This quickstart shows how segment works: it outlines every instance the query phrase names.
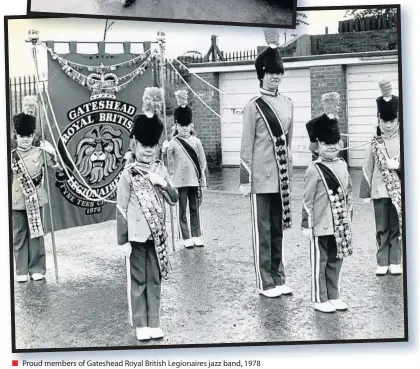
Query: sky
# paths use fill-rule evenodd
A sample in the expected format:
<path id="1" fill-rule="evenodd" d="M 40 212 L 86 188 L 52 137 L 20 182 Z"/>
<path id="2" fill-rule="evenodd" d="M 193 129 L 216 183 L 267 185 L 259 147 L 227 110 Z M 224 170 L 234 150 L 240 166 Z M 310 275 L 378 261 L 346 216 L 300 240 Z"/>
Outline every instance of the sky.
<path id="1" fill-rule="evenodd" d="M 211 35 L 217 35 L 219 49 L 225 52 L 234 51 L 254 50 L 258 46 L 264 46 L 265 42 L 262 28 L 230 26 L 187 24 L 116 20 L 107 34 L 107 41 L 156 41 L 156 35 L 159 30 L 163 30 L 166 34 L 167 43 L 166 48 L 167 56 L 173 58 L 192 50 L 206 54 L 210 46 Z M 77 18 L 59 18 L 40 19 L 9 20 L 9 73 L 11 77 L 15 76 L 32 75 L 34 71 L 30 45 L 25 42 L 28 30 L 38 30 L 42 41 L 52 40 L 57 41 L 86 41 L 90 42 L 102 41 L 104 32 L 105 20 L 101 19 Z M 338 33 L 338 21 L 345 19 L 345 10 L 326 10 L 305 12 L 309 26 L 301 25 L 295 30 L 286 30 L 288 39 L 292 33 L 299 34 L 324 34 L 327 26 L 329 33 Z M 39 54 L 40 71 L 42 75 L 47 73 L 47 57 L 46 52 L 41 50 Z"/>

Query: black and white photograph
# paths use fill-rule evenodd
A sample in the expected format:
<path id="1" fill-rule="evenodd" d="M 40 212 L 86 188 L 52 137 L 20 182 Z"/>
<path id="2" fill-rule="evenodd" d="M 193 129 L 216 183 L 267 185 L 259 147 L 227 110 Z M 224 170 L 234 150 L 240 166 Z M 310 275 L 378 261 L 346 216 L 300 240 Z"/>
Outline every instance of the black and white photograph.
<path id="1" fill-rule="evenodd" d="M 145 20 L 168 21 L 180 21 L 184 22 L 239 25 L 295 28 L 297 0 L 173 0 L 56 0 L 52 1 L 46 0 L 28 0 L 28 12 L 33 13 L 77 15 L 107 16 L 114 17 L 131 17 Z"/>
<path id="2" fill-rule="evenodd" d="M 34 15 L 6 17 L 6 58 L 8 133 L 9 213 L 13 352 L 167 348 L 226 346 L 408 341 L 405 225 L 403 126 L 400 8 L 392 6 L 363 7 L 297 8 L 297 29 L 235 26 Z"/>

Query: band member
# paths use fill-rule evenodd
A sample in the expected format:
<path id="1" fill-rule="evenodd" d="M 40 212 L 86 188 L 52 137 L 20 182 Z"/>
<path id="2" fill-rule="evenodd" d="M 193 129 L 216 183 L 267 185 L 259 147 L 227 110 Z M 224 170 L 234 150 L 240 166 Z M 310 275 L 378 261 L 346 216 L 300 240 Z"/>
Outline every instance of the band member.
<path id="1" fill-rule="evenodd" d="M 260 94 L 248 101 L 244 108 L 243 117 L 243 129 L 240 158 L 240 190 L 244 196 L 250 195 L 251 201 L 251 209 L 254 261 L 258 292 L 267 297 L 277 297 L 283 294 L 292 294 L 292 289 L 285 284 L 285 271 L 283 261 L 283 231 L 290 228 L 292 224 L 291 213 L 291 200 L 290 189 L 293 165 L 292 161 L 291 146 L 293 127 L 293 104 L 291 100 L 277 91 L 284 72 L 282 60 L 277 44 L 277 35 L 273 35 L 274 41 L 266 40 L 270 46 L 260 53 L 255 62 L 255 66 L 260 86 Z"/>
<path id="2" fill-rule="evenodd" d="M 17 144 L 17 148 L 13 150 L 11 155 L 12 163 L 12 208 L 13 242 L 16 270 L 16 281 L 25 283 L 28 279 L 28 273 L 33 280 L 38 281 L 44 279 L 46 272 L 46 262 L 44 242 L 44 233 L 42 217 L 43 206 L 49 202 L 44 182 L 45 176 L 44 166 L 51 167 L 58 171 L 63 169 L 58 162 L 54 148 L 47 141 L 39 147 L 33 147 L 34 136 L 36 125 L 36 120 L 35 116 L 22 112 L 14 116 L 13 120 Z"/>
<path id="3" fill-rule="evenodd" d="M 376 275 L 386 275 L 389 269 L 391 274 L 402 274 L 401 259 L 401 246 L 402 224 L 400 164 L 400 139 L 398 118 L 399 104 L 398 96 L 392 95 L 391 82 L 385 79 L 379 80 L 379 85 L 383 95 L 377 98 L 378 123 L 376 136 L 372 140 L 366 154 L 360 190 L 360 196 L 367 205 L 373 199 L 376 228 L 377 256 L 377 264 Z"/>
<path id="4" fill-rule="evenodd" d="M 342 158 L 338 158 L 340 135 L 337 120 L 325 116 L 318 119 L 311 132 L 312 137 L 318 142 L 313 147 L 314 151 L 318 154 L 318 158 L 307 169 L 304 180 L 304 192 L 302 216 L 302 222 L 303 234 L 310 239 L 311 277 L 312 300 L 314 304 L 314 308 L 322 312 L 333 312 L 337 310 L 345 310 L 349 307 L 340 298 L 340 273 L 344 257 L 352 254 L 351 216 L 353 203 L 352 184 L 346 163 Z"/>
<path id="5" fill-rule="evenodd" d="M 318 144 L 315 137 L 314 132 L 315 127 L 318 121 L 324 121 L 327 117 L 331 119 L 337 119 L 340 107 L 340 95 L 336 92 L 331 92 L 322 95 L 321 102 L 323 114 L 309 121 L 306 125 L 306 127 L 310 140 L 309 150 L 312 152 L 312 160 L 316 160 L 318 156 L 317 152 Z M 340 148 L 344 147 L 340 139 Z"/>
<path id="6" fill-rule="evenodd" d="M 163 97 L 163 92 L 157 88 L 146 88 L 143 99 L 143 114 L 134 116 L 131 134 L 134 160 L 124 168 L 117 189 L 117 228 L 118 244 L 121 250 L 126 257 L 127 273 L 127 290 L 130 319 L 130 323 L 136 327 L 136 336 L 138 340 L 144 340 L 161 338 L 165 335 L 160 327 L 161 278 L 167 278 L 170 271 L 170 264 L 168 258 L 169 240 L 166 230 L 165 201 L 172 206 L 178 201 L 178 195 L 175 188 L 172 184 L 165 166 L 161 161 L 154 159 L 157 153 L 159 140 L 163 130 L 163 125 L 156 113 L 161 105 Z"/>
<path id="7" fill-rule="evenodd" d="M 175 93 L 178 105 L 174 112 L 175 134 L 171 141 L 165 141 L 162 147 L 162 151 L 168 153 L 171 178 L 179 193 L 178 216 L 178 228 L 180 235 L 184 241 L 184 247 L 191 248 L 195 246 L 202 247 L 204 244 L 202 237 L 203 232 L 201 218 L 202 188 L 206 186 L 206 176 L 205 172 L 207 167 L 206 156 L 201 141 L 192 131 L 192 113 L 191 109 L 187 104 L 187 91 L 181 90 Z M 189 205 L 191 233 L 188 225 L 187 216 L 187 201 Z"/>

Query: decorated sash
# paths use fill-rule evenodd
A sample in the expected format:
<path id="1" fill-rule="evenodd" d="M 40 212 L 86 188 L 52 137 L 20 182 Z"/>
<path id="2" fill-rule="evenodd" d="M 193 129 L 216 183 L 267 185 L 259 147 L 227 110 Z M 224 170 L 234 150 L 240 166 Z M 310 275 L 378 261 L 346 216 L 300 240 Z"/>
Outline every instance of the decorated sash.
<path id="1" fill-rule="evenodd" d="M 14 150 L 12 153 L 12 169 L 24 197 L 25 204 L 28 222 L 31 239 L 44 236 L 43 226 L 36 187 L 33 180 L 30 175 L 18 150 Z M 39 184 L 42 178 L 36 178 L 36 182 Z"/>
<path id="2" fill-rule="evenodd" d="M 165 223 L 165 210 L 157 192 L 150 180 L 144 176 L 148 173 L 136 167 L 132 167 L 130 171 L 131 186 L 137 198 L 143 213 L 153 236 L 155 246 L 155 250 L 158 260 L 160 271 L 164 279 L 168 279 L 169 273 L 171 269 L 168 256 L 168 236 Z"/>
<path id="3" fill-rule="evenodd" d="M 199 183 L 198 190 L 198 194 L 199 206 L 201 206 L 202 202 L 203 195 L 202 194 L 202 188 L 204 185 L 204 181 L 201 169 L 198 155 L 196 151 L 188 142 L 183 139 L 179 137 L 175 137 L 174 139 L 180 146 L 184 151 L 188 158 L 190 159 L 194 166 L 198 179 Z"/>
<path id="4" fill-rule="evenodd" d="M 372 145 L 373 155 L 380 171 L 384 182 L 391 199 L 392 203 L 397 211 L 399 222 L 399 240 L 401 240 L 402 232 L 402 217 L 401 194 L 401 185 L 400 178 L 396 170 L 388 170 L 386 162 L 388 156 L 385 143 L 382 137 L 377 137 L 372 140 Z"/>
<path id="5" fill-rule="evenodd" d="M 314 164 L 320 175 L 327 191 L 333 217 L 334 235 L 337 246 L 337 258 L 341 259 L 352 254 L 353 253 L 352 240 L 352 235 L 347 206 L 347 195 L 340 180 L 333 171 L 324 164 L 316 161 Z"/>
<path id="6" fill-rule="evenodd" d="M 283 231 L 292 227 L 291 210 L 290 181 L 289 174 L 288 151 L 285 133 L 280 119 L 270 104 L 260 98 L 255 100 L 256 106 L 262 117 L 266 125 L 272 139 L 274 152 L 279 173 L 279 182 L 282 205 L 282 217 L 283 221 L 282 223 Z"/>

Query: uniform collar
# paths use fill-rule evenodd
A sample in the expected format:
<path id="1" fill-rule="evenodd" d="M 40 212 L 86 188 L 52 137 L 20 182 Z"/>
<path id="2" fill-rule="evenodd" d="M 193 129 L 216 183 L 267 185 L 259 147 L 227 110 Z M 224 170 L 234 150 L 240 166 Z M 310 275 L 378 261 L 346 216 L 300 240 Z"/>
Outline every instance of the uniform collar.
<path id="1" fill-rule="evenodd" d="M 187 136 L 183 136 L 179 134 L 177 136 L 181 139 L 187 140 L 191 137 L 191 133 Z"/>
<path id="2" fill-rule="evenodd" d="M 140 169 L 146 170 L 146 171 L 150 169 L 150 164 L 143 163 L 136 161 L 135 161 L 134 165 Z"/>
<path id="3" fill-rule="evenodd" d="M 384 133 L 380 133 L 382 134 L 380 135 L 387 139 L 391 139 L 399 135 L 399 131 L 397 128 L 396 132 L 395 132 L 391 135 L 385 135 Z"/>
<path id="4" fill-rule="evenodd" d="M 18 146 L 17 149 L 19 152 L 25 153 L 29 152 L 32 148 L 33 146 L 28 147 L 27 149 L 24 149 Z"/>
<path id="5" fill-rule="evenodd" d="M 328 162 L 332 162 L 339 161 L 340 160 L 338 156 L 333 159 L 328 159 L 321 156 L 319 156 L 320 160 L 323 161 Z"/>
<path id="6" fill-rule="evenodd" d="M 278 96 L 279 92 L 278 94 L 278 89 L 274 90 L 276 91 L 272 91 L 262 88 L 261 86 L 260 91 L 260 93 L 263 95 L 274 96 L 274 97 Z"/>

